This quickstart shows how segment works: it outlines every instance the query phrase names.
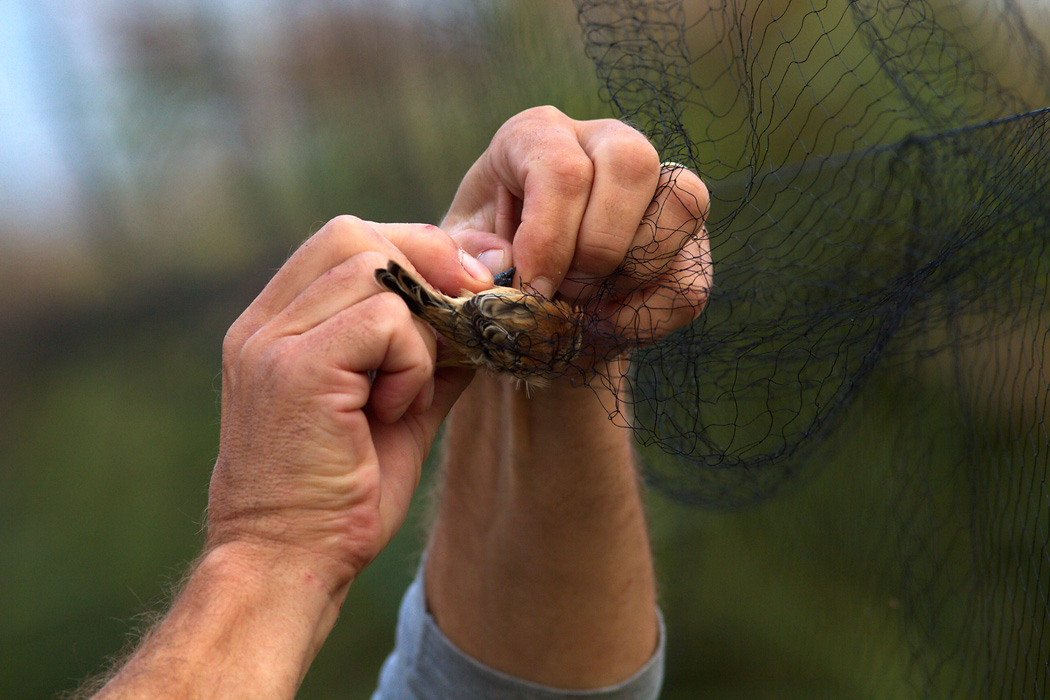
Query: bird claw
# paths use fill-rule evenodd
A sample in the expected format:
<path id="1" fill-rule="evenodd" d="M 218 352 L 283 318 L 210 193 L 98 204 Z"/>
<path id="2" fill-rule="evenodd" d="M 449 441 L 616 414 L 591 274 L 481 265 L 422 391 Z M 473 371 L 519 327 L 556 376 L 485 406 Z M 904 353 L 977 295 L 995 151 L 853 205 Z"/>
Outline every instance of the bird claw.
<path id="1" fill-rule="evenodd" d="M 501 287 L 510 287 L 516 270 L 514 266 L 502 272 L 494 275 L 494 285 Z"/>

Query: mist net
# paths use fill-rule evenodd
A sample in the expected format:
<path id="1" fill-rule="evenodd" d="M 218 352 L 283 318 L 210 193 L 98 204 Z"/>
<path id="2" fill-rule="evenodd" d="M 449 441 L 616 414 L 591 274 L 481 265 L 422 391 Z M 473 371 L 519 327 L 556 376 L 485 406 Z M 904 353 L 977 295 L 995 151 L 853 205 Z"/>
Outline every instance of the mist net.
<path id="1" fill-rule="evenodd" d="M 652 139 L 664 160 L 682 163 L 703 177 L 712 194 L 707 227 L 715 280 L 706 309 L 695 322 L 657 343 L 633 349 L 628 391 L 614 413 L 633 427 L 644 450 L 648 481 L 674 499 L 717 509 L 739 508 L 781 492 L 786 483 L 832 457 L 874 475 L 861 477 L 888 494 L 892 508 L 874 528 L 869 566 L 894 571 L 894 616 L 903 621 L 909 667 L 899 676 L 917 697 L 1050 697 L 1050 526 L 1048 399 L 1050 344 L 1050 226 L 1048 9 L 1014 2 L 758 1 L 576 0 L 587 51 L 596 66 L 605 100 Z M 859 451 L 849 435 L 868 431 Z M 682 234 L 652 226 L 655 238 Z"/>

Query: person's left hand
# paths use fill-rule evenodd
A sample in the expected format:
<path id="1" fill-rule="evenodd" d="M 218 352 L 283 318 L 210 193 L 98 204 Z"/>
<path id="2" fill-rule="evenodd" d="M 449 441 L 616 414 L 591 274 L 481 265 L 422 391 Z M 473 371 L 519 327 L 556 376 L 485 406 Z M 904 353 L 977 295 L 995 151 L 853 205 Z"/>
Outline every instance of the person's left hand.
<path id="1" fill-rule="evenodd" d="M 612 327 L 610 333 L 628 345 L 652 342 L 694 319 L 704 309 L 713 279 L 705 225 L 710 195 L 699 177 L 681 166 L 661 165 L 656 150 L 640 132 L 616 120 L 576 121 L 549 106 L 527 110 L 507 121 L 465 177 L 442 226 L 467 251 L 479 257 L 494 273 L 515 265 L 520 281 L 546 297 L 558 297 L 583 306 L 592 301 L 596 315 Z"/>

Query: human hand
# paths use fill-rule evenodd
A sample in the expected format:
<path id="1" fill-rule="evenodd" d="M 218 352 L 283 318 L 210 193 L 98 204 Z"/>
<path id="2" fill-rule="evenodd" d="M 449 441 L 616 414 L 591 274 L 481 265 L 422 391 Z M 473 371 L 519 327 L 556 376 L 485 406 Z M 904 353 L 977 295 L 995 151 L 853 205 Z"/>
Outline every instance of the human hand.
<path id="1" fill-rule="evenodd" d="M 707 235 L 703 226 L 709 207 L 708 191 L 696 175 L 680 166 L 661 166 L 656 150 L 641 133 L 616 120 L 574 121 L 550 106 L 527 110 L 507 121 L 465 177 L 442 227 L 466 249 L 497 271 L 515 265 L 520 281 L 547 297 L 555 296 L 586 306 L 601 324 L 587 330 L 623 347 L 651 343 L 694 319 L 705 306 L 713 279 Z"/>
<path id="2" fill-rule="evenodd" d="M 224 342 L 221 445 L 210 488 L 207 551 L 231 543 L 261 559 L 288 561 L 304 566 L 334 591 L 344 588 L 383 548 L 403 522 L 425 458 L 441 421 L 472 376 L 468 370 L 446 368 L 435 371 L 435 339 L 431 329 L 412 317 L 402 300 L 378 287 L 373 273 L 392 259 L 414 270 L 445 292 L 490 288 L 492 279 L 444 233 L 432 226 L 371 224 L 348 216 L 333 220 L 301 246 L 230 329 Z M 474 277 L 464 268 L 474 262 Z"/>

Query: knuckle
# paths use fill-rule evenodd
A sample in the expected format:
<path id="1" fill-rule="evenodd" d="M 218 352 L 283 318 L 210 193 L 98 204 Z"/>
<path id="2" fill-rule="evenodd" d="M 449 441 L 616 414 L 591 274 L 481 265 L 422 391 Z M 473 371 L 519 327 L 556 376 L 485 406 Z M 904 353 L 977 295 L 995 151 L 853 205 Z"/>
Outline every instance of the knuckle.
<path id="1" fill-rule="evenodd" d="M 247 309 L 237 318 L 227 331 L 222 341 L 222 361 L 224 370 L 231 369 L 238 359 L 245 343 L 251 335 L 251 309 Z"/>
<path id="2" fill-rule="evenodd" d="M 270 345 L 264 337 L 261 331 L 257 331 L 245 340 L 236 356 L 236 360 L 241 364 L 247 366 L 258 366 L 268 364 L 273 360 L 270 350 Z"/>
<path id="3" fill-rule="evenodd" d="M 295 344 L 289 338 L 274 338 L 260 330 L 255 333 L 245 341 L 237 358 L 237 362 L 252 380 L 270 386 L 286 386 L 294 384 L 301 376 L 304 366 L 303 359 Z"/>
<path id="4" fill-rule="evenodd" d="M 660 160 L 659 155 L 654 146 L 639 132 L 632 130 L 618 145 L 621 163 L 620 167 L 625 174 L 632 179 L 648 182 L 654 182 L 659 178 Z"/>
<path id="5" fill-rule="evenodd" d="M 360 251 L 352 254 L 341 262 L 323 272 L 314 284 L 327 289 L 343 288 L 359 280 L 366 279 L 373 280 L 377 269 L 386 268 L 390 257 L 377 251 Z"/>
<path id="6" fill-rule="evenodd" d="M 659 156 L 655 148 L 646 135 L 634 127 L 622 121 L 614 119 L 604 119 L 599 122 L 603 131 L 607 134 L 607 138 L 622 148 L 631 149 L 631 153 L 637 157 L 646 159 L 653 164 L 654 168 L 659 167 Z"/>
<path id="7" fill-rule="evenodd" d="M 411 322 L 412 316 L 405 302 L 393 292 L 383 292 L 372 297 L 365 303 L 362 313 L 364 317 L 363 321 L 369 324 L 372 329 L 388 333 L 399 325 Z"/>
<path id="8" fill-rule="evenodd" d="M 551 105 L 540 105 L 523 111 L 518 116 L 526 120 L 551 121 L 565 121 L 570 119 L 562 111 Z"/>
<path id="9" fill-rule="evenodd" d="M 611 163 L 614 167 L 610 170 L 617 179 L 631 189 L 642 187 L 648 189 L 650 196 L 656 187 L 660 174 L 660 159 L 657 150 L 645 136 L 633 128 L 616 120 L 603 120 L 603 135 L 594 146 L 595 160 Z"/>
<path id="10" fill-rule="evenodd" d="M 436 367 L 436 363 L 434 355 L 430 350 L 425 341 L 419 335 L 419 340 L 416 344 L 414 368 L 414 372 L 421 383 L 434 374 Z"/>
<path id="11" fill-rule="evenodd" d="M 589 191 L 593 182 L 594 168 L 592 161 L 581 152 L 560 152 L 548 155 L 546 164 L 558 187 L 570 194 L 575 194 L 581 191 Z"/>
<path id="12" fill-rule="evenodd" d="M 527 240 L 523 238 L 520 246 L 514 253 L 516 261 L 527 258 L 531 260 L 537 268 L 557 277 L 564 275 L 568 270 L 574 255 L 576 244 L 576 237 L 567 233 L 562 233 L 542 239 L 532 238 Z"/>
<path id="13" fill-rule="evenodd" d="M 542 141 L 544 135 L 550 128 L 552 124 L 565 123 L 570 122 L 569 118 L 553 106 L 548 105 L 529 108 L 508 119 L 498 130 L 492 141 L 497 142 L 514 136 L 523 139 L 527 142 Z"/>
<path id="14" fill-rule="evenodd" d="M 581 272 L 591 274 L 607 274 L 616 268 L 622 261 L 629 243 L 616 234 L 595 232 L 591 235 L 587 244 L 578 247 L 574 257 L 573 268 Z"/>
<path id="15" fill-rule="evenodd" d="M 244 341 L 241 321 L 239 319 L 227 330 L 222 343 L 222 355 L 224 363 L 238 356 Z"/>
<path id="16" fill-rule="evenodd" d="M 345 214 L 336 216 L 324 225 L 319 233 L 337 236 L 352 232 L 364 225 L 364 221 L 357 216 Z"/>
<path id="17" fill-rule="evenodd" d="M 331 252 L 335 259 L 344 259 L 350 256 L 359 246 L 354 243 L 363 237 L 378 237 L 372 226 L 360 218 L 350 215 L 341 215 L 332 219 L 321 228 L 308 243 L 322 248 Z"/>
<path id="18" fill-rule="evenodd" d="M 431 375 L 434 370 L 434 361 L 424 336 L 432 333 L 424 322 L 414 317 L 403 300 L 395 294 L 387 292 L 372 296 L 364 305 L 358 331 L 371 337 L 384 338 L 388 342 L 396 343 L 411 359 L 411 371 L 422 377 Z"/>
<path id="19" fill-rule="evenodd" d="M 370 277 L 374 275 L 376 269 L 385 268 L 389 261 L 389 256 L 378 251 L 363 251 L 356 254 L 350 259 L 346 276 L 351 277 L 361 275 Z"/>

